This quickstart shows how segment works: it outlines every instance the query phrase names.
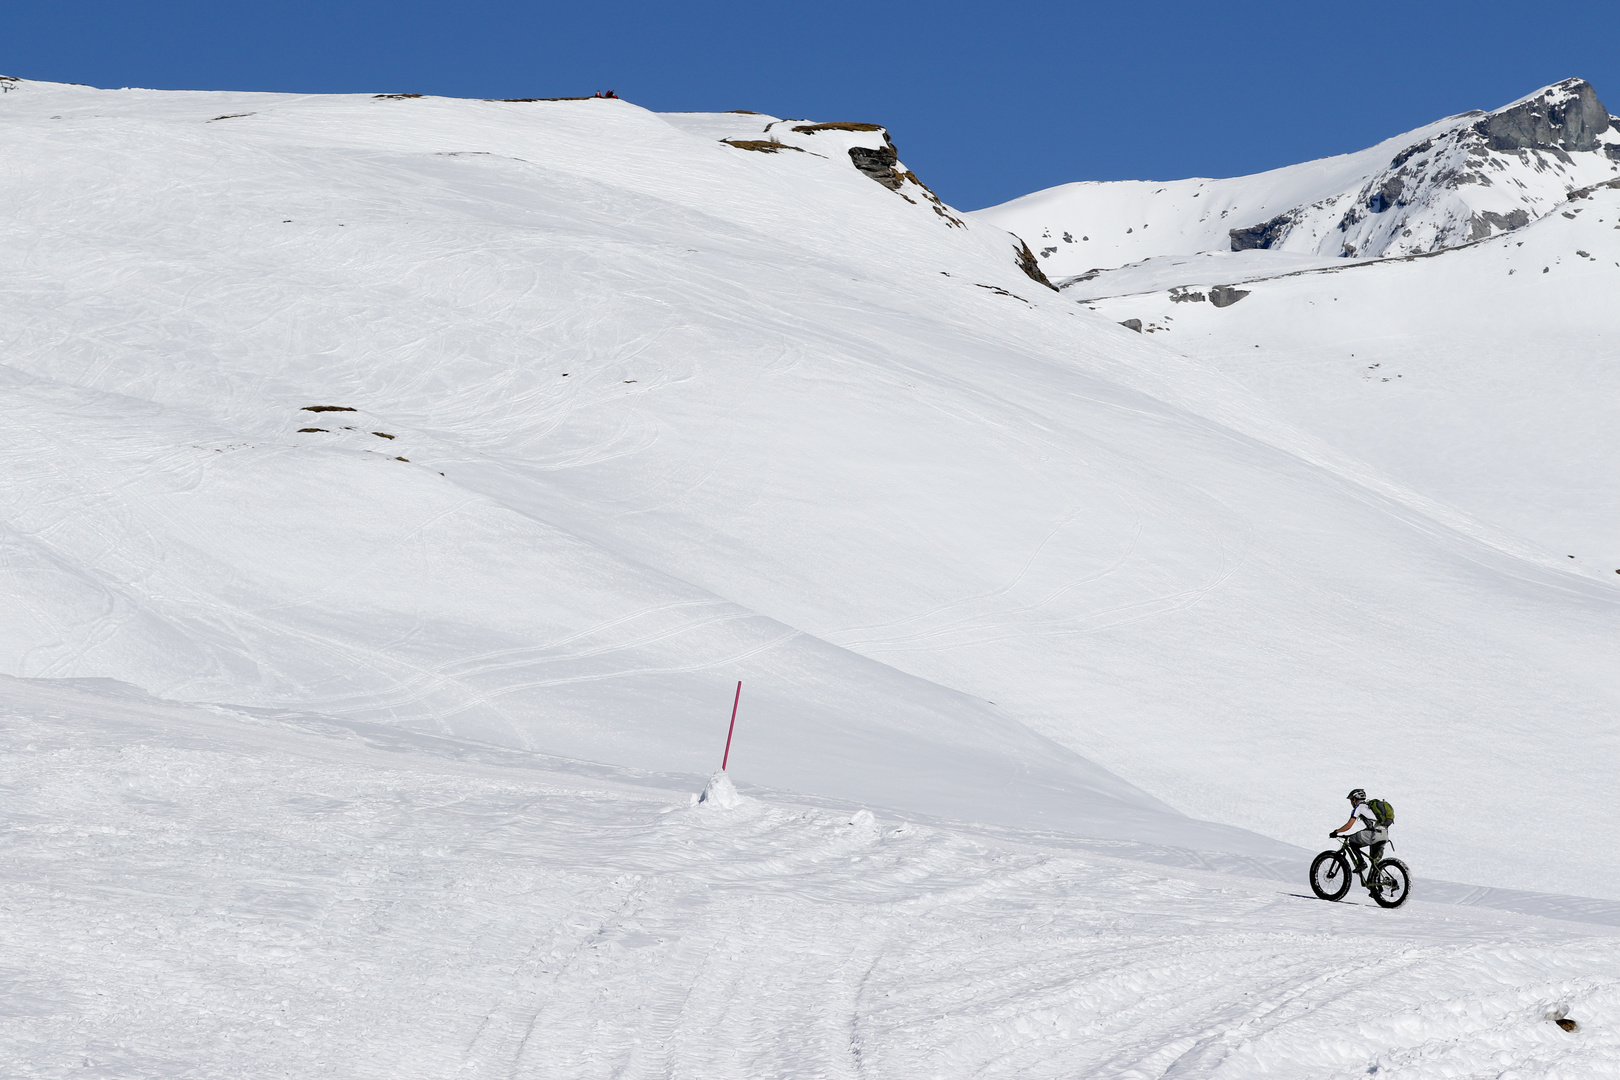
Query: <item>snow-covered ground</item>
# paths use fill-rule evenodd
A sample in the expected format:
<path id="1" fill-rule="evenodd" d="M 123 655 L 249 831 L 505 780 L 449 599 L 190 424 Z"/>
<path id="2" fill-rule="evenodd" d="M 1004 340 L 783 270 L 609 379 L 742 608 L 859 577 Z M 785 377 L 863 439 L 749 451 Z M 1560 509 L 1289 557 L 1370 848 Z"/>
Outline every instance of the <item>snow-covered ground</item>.
<path id="1" fill-rule="evenodd" d="M 618 100 L 507 102 L 118 91 L 17 82 L 0 99 L 0 249 L 15 270 L 0 289 L 0 655 L 8 934 L 6 1059 L 25 1075 L 412 1075 L 1122 1075 L 1590 1075 L 1611 1057 L 1620 840 L 1605 818 L 1620 744 L 1620 576 L 1411 468 L 1379 459 L 1220 349 L 1180 349 L 1182 314 L 1244 319 L 1283 278 L 1226 308 L 1145 296 L 1153 334 L 1122 329 L 1116 299 L 1077 303 L 1025 275 L 1019 238 L 934 201 L 878 127 L 736 114 L 659 116 Z M 1392 800 L 1418 898 L 1400 912 L 1303 900 L 1305 864 L 1358 784 Z M 1556 337 L 1516 292 L 1481 295 L 1520 316 L 1510 337 L 1592 366 L 1590 430 L 1601 413 L 1599 354 Z M 689 806 L 718 757 L 736 681 L 745 684 L 731 771 L 753 803 Z M 1413 298 L 1446 294 L 1445 268 L 1482 246 L 1400 265 Z M 1543 468 L 1521 515 L 1580 501 L 1573 474 Z M 1552 215 L 1499 246 L 1610 216 L 1600 201 L 1573 219 Z M 1580 288 L 1602 296 L 1598 247 L 1582 247 Z M 1388 430 L 1436 423 L 1449 403 L 1436 398 Z M 1566 1006 L 1585 1026 L 1567 1035 L 1545 1017 Z M 1568 380 L 1536 423 L 1569 406 Z"/>
<path id="2" fill-rule="evenodd" d="M 6 682 L 0 765 L 6 816 L 0 896 L 6 916 L 0 1073 L 32 1077 L 1075 1077 L 1620 1076 L 1620 929 L 1413 900 L 1396 914 L 1374 907 L 1361 891 L 1328 905 L 1233 859 L 1218 872 L 1168 866 L 1139 845 L 917 820 L 746 788 L 737 806 L 693 805 L 701 779 L 596 768 L 380 727 L 177 707 L 93 686 Z M 1566 1015 L 1582 1026 L 1568 1034 L 1552 1021 Z"/>
<path id="3" fill-rule="evenodd" d="M 1264 250 L 1204 251 L 1190 254 L 1156 256 L 1112 268 L 1096 268 L 1082 275 L 1055 281 L 1065 295 L 1078 301 L 1165 290 L 1197 281 L 1231 285 L 1312 269 L 1345 266 L 1345 259 L 1336 257 Z"/>
<path id="4" fill-rule="evenodd" d="M 1517 232 L 1425 258 L 1364 262 L 1332 270 L 1252 278 L 1229 275 L 1218 259 L 1172 267 L 1159 259 L 1158 290 L 1091 300 L 1095 311 L 1141 320 L 1158 342 L 1217 366 L 1315 434 L 1405 485 L 1541 544 L 1596 577 L 1620 579 L 1620 492 L 1613 480 L 1620 454 L 1620 394 L 1612 375 L 1620 333 L 1613 300 L 1620 285 L 1620 188 L 1599 187 Z M 1249 294 L 1224 308 L 1190 298 L 1230 279 Z"/>

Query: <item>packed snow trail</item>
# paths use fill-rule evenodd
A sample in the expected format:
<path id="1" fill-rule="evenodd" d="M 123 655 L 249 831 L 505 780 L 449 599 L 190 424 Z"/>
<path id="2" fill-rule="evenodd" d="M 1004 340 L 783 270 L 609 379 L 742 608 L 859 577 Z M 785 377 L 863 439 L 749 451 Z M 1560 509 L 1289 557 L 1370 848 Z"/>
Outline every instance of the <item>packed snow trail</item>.
<path id="1" fill-rule="evenodd" d="M 1303 861 L 1295 885 L 1161 867 L 1088 851 L 1054 837 L 924 822 L 749 790 L 734 808 L 694 803 L 702 779 L 637 774 L 374 727 L 166 705 L 88 683 L 80 689 L 11 681 L 0 721 L 0 895 L 7 945 L 0 995 L 0 1075 L 145 1078 L 888 1077 L 1600 1077 L 1620 1074 L 1620 930 L 1426 903 L 1421 895 L 1399 913 L 1380 910 L 1358 889 L 1341 905 L 1305 898 Z M 1548 1018 L 1568 1013 L 1582 1030 L 1566 1034 Z"/>

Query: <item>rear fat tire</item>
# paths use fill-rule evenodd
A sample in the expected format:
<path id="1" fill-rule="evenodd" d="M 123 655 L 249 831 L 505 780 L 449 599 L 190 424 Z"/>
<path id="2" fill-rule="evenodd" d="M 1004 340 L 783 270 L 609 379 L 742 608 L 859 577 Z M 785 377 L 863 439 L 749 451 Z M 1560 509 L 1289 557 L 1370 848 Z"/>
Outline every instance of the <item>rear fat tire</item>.
<path id="1" fill-rule="evenodd" d="M 1310 884 L 1316 896 L 1326 901 L 1338 901 L 1346 895 L 1351 885 L 1352 873 L 1349 864 L 1339 851 L 1324 851 L 1315 858 L 1310 869 Z"/>
<path id="2" fill-rule="evenodd" d="M 1396 858 L 1381 860 L 1376 887 L 1369 890 L 1376 903 L 1385 908 L 1397 908 L 1404 904 L 1410 895 L 1411 888 L 1410 873 L 1405 864 Z M 1387 879 L 1391 884 L 1380 884 Z"/>

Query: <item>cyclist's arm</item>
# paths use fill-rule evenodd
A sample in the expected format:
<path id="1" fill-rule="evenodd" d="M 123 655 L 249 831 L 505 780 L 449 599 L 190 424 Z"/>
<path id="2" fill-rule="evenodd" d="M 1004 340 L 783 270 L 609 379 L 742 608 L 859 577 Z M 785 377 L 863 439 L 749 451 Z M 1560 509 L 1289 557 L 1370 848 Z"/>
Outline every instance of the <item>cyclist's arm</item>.
<path id="1" fill-rule="evenodd" d="M 1334 831 L 1335 835 L 1343 834 L 1353 826 L 1358 824 L 1358 817 L 1353 814 L 1345 824 Z"/>

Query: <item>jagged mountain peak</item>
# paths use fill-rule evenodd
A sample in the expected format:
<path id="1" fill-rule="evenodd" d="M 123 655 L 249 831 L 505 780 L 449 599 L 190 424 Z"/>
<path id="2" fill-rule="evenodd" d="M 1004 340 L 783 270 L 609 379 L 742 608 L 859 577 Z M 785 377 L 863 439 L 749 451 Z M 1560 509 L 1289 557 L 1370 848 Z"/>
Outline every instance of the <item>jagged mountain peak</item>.
<path id="1" fill-rule="evenodd" d="M 1155 182 L 1077 183 L 1049 189 L 977 214 L 1031 241 L 1048 276 L 1060 279 L 1157 256 L 1216 251 L 1272 250 L 1328 258 L 1424 254 L 1520 228 L 1561 204 L 1573 190 L 1620 177 L 1620 130 L 1589 82 L 1570 77 L 1499 108 L 1453 115 L 1361 151 L 1243 177 Z"/>
<path id="2" fill-rule="evenodd" d="M 1580 79 L 1566 79 L 1491 112 L 1463 115 L 1446 130 L 1412 142 L 1357 188 L 1294 209 L 1258 225 L 1230 230 L 1232 250 L 1274 247 L 1323 255 L 1374 256 L 1419 254 L 1445 249 L 1522 227 L 1565 199 L 1569 191 L 1620 171 L 1620 141 L 1592 85 Z M 1338 220 L 1326 228 L 1331 212 L 1339 212 Z M 1297 229 L 1301 233 L 1298 243 L 1287 242 Z"/>
<path id="3" fill-rule="evenodd" d="M 1501 151 L 1533 149 L 1587 152 L 1603 146 L 1598 137 L 1612 128 L 1611 117 L 1589 82 L 1570 77 L 1489 113 L 1474 126 L 1474 131 L 1484 137 L 1491 149 Z"/>

